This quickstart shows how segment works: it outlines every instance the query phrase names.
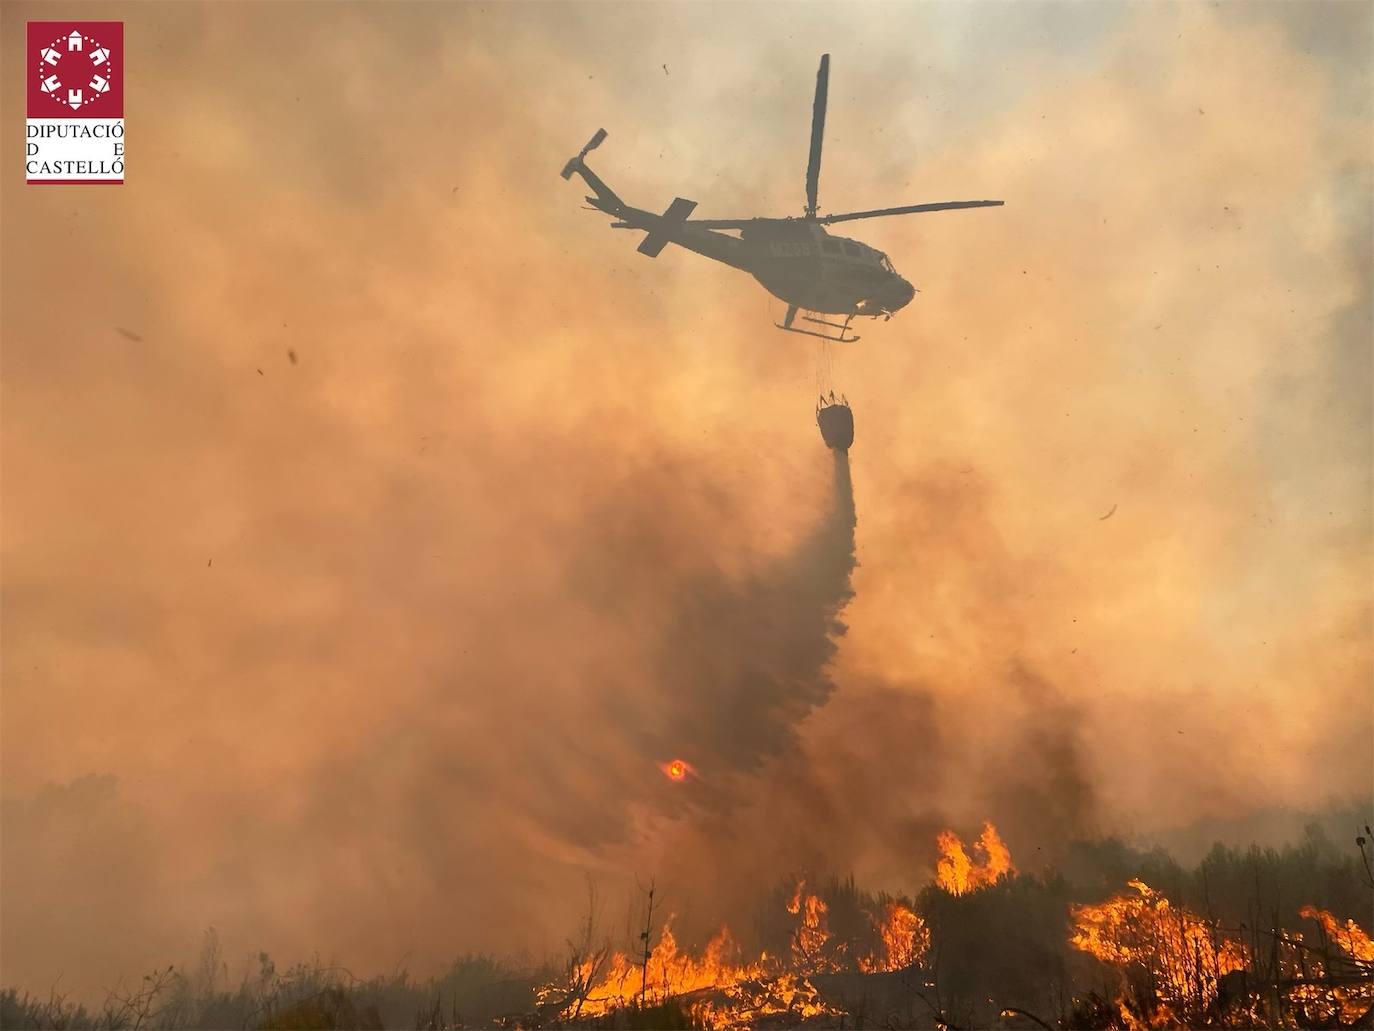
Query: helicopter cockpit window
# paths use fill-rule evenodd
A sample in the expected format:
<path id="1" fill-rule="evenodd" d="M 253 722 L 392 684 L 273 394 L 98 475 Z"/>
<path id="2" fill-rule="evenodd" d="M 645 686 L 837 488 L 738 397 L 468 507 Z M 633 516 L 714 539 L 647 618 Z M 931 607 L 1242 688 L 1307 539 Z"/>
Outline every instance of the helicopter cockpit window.
<path id="1" fill-rule="evenodd" d="M 841 245 L 839 241 L 828 238 L 822 238 L 820 242 L 821 251 L 825 254 L 838 255 L 843 253 Z"/>
<path id="2" fill-rule="evenodd" d="M 878 256 L 881 267 L 889 273 L 896 274 L 895 268 L 890 261 L 886 254 L 878 252 Z"/>
<path id="3" fill-rule="evenodd" d="M 855 258 L 862 258 L 862 250 L 855 244 L 848 241 L 843 241 L 844 252 L 849 256 Z"/>

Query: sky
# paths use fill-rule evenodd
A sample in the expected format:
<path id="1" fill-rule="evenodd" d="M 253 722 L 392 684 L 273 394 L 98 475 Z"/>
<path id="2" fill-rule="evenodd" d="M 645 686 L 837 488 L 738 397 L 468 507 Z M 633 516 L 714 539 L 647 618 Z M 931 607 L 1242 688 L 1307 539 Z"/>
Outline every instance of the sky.
<path id="1" fill-rule="evenodd" d="M 1260 812 L 1366 802 L 1374 791 L 1371 340 L 1371 7 L 1367 4 L 115 4 L 61 12 L 125 22 L 127 173 L 123 187 L 25 187 L 19 183 L 23 21 L 53 15 L 48 6 L 4 5 L 1 356 L 0 962 L 8 985 L 86 989 L 187 956 L 214 925 L 230 956 L 332 957 L 361 972 L 439 966 L 466 949 L 555 951 L 579 920 L 589 876 L 615 899 L 652 875 L 685 923 L 741 919 L 749 892 L 800 869 L 852 872 L 869 887 L 913 891 L 929 880 L 940 826 L 971 835 L 991 819 L 1028 869 L 1078 834 L 1149 835 Z M 684 195 L 704 218 L 801 214 L 811 96 L 819 54 L 833 55 L 821 211 L 998 197 L 1006 207 L 848 224 L 921 290 L 911 307 L 840 348 L 775 331 L 781 308 L 745 275 L 672 247 L 649 260 L 556 173 L 599 126 L 610 136 L 588 161 L 628 202 L 656 211 Z M 855 405 L 852 499 L 811 418 L 816 392 L 835 388 Z M 658 769 L 677 756 L 697 771 L 678 785 Z"/>

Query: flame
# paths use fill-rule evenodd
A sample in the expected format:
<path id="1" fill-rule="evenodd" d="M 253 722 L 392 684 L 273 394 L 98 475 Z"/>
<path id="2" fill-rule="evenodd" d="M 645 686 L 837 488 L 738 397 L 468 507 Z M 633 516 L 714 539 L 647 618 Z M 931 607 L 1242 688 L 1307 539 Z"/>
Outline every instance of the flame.
<path id="1" fill-rule="evenodd" d="M 985 821 L 982 833 L 973 848 L 982 855 L 981 863 L 970 857 L 958 835 L 951 830 L 942 830 L 937 837 L 937 844 L 942 855 L 937 862 L 937 884 L 952 895 L 959 895 L 995 884 L 1002 877 L 1015 872 L 1009 851 L 992 823 Z"/>
<path id="2" fill-rule="evenodd" d="M 1176 1012 L 1201 1012 L 1217 1001 L 1219 978 L 1246 967 L 1247 955 L 1243 945 L 1227 937 L 1212 923 L 1185 908 L 1172 906 L 1168 899 L 1138 879 L 1128 882 L 1135 894 L 1117 896 L 1101 904 L 1071 907 L 1075 930 L 1069 940 L 1073 946 L 1119 968 L 1135 967 L 1148 972 L 1160 1005 L 1149 1018 L 1149 1024 L 1174 1023 Z M 1123 1000 L 1118 1002 L 1125 1020 L 1128 1014 Z M 1139 1018 L 1131 1017 L 1128 1023 L 1140 1023 Z"/>
<path id="3" fill-rule="evenodd" d="M 584 959 L 576 968 L 568 983 L 543 986 L 537 994 L 541 1004 L 555 999 L 571 1015 L 582 1017 L 602 1016 L 616 1009 L 642 1002 L 652 1003 L 706 989 L 730 987 L 744 980 L 762 976 L 761 965 L 738 962 L 740 950 L 728 928 L 723 928 L 710 940 L 699 958 L 679 949 L 669 921 L 662 929 L 657 943 L 647 957 L 615 952 L 605 963 L 605 972 L 591 985 L 599 965 L 595 959 Z M 585 991 L 576 991 L 577 985 L 589 985 Z"/>
<path id="4" fill-rule="evenodd" d="M 1319 922 L 1325 941 L 1320 943 L 1306 942 L 1301 934 L 1291 932 L 1282 936 L 1280 953 L 1285 975 L 1294 980 L 1288 996 L 1306 1026 L 1360 1026 L 1374 1009 L 1374 943 L 1368 933 L 1352 920 L 1341 923 L 1332 913 L 1309 904 L 1299 911 L 1300 916 Z"/>
<path id="5" fill-rule="evenodd" d="M 655 1004 L 670 998 L 685 998 L 696 1025 L 720 1030 L 754 1026 L 760 1017 L 783 1015 L 803 1019 L 841 1013 L 824 1002 L 810 981 L 794 971 L 772 971 L 766 953 L 753 963 L 740 961 L 740 949 L 728 928 L 722 928 L 709 942 L 699 958 L 680 950 L 669 923 L 663 927 L 658 941 L 648 957 L 631 957 L 620 951 L 609 958 L 604 975 L 580 998 L 572 1000 L 567 985 L 547 985 L 538 992 L 540 1003 L 560 999 L 564 1013 L 575 1018 L 595 1018 L 638 1003 Z M 587 983 L 593 972 L 594 961 L 586 960 L 577 969 L 572 982 Z"/>
<path id="6" fill-rule="evenodd" d="M 859 961 L 860 969 L 865 972 L 882 972 L 903 970 L 921 962 L 929 950 L 931 939 L 930 931 L 924 920 L 912 910 L 900 902 L 892 901 L 887 904 L 882 920 L 874 920 L 882 941 L 883 951 L 881 955 L 875 954 Z"/>
<path id="7" fill-rule="evenodd" d="M 619 952 L 612 957 L 605 975 L 589 992 L 582 1013 L 594 1016 L 644 999 L 655 1001 L 686 994 L 705 988 L 730 986 L 750 977 L 758 977 L 761 971 L 757 965 L 737 962 L 740 950 L 728 928 L 722 928 L 710 941 L 699 958 L 680 950 L 669 924 L 663 927 L 659 939 L 645 963 L 642 957 L 631 958 Z"/>
<path id="8" fill-rule="evenodd" d="M 1300 911 L 1300 917 L 1316 920 L 1321 926 L 1328 939 L 1347 955 L 1356 960 L 1367 962 L 1374 962 L 1374 941 L 1361 927 L 1352 920 L 1347 920 L 1343 926 L 1330 912 L 1307 904 Z"/>
<path id="9" fill-rule="evenodd" d="M 661 929 L 658 941 L 647 957 L 617 952 L 572 963 L 566 982 L 544 985 L 535 992 L 541 1006 L 553 1005 L 561 1016 L 574 1020 L 600 1017 L 635 1004 L 657 1004 L 671 998 L 682 998 L 696 1025 L 726 1031 L 754 1026 L 764 1017 L 785 1017 L 788 1023 L 823 1016 L 842 1016 L 844 1012 L 824 1002 L 806 974 L 813 971 L 838 969 L 837 950 L 829 949 L 828 906 L 818 895 L 806 892 L 803 879 L 787 904 L 788 912 L 801 917 L 792 937 L 792 969 L 783 969 L 765 953 L 752 963 L 742 960 L 740 947 L 727 927 L 722 927 L 698 957 L 680 949 L 669 922 Z"/>
<path id="10" fill-rule="evenodd" d="M 793 958 L 798 969 L 808 972 L 837 969 L 834 959 L 826 954 L 826 947 L 830 937 L 828 926 L 828 906 L 817 894 L 805 892 L 805 879 L 799 879 L 793 896 L 786 906 L 788 913 L 801 916 L 801 921 L 793 933 L 791 947 Z"/>
<path id="11" fill-rule="evenodd" d="M 722 1002 L 707 1000 L 692 1008 L 692 1013 L 698 1024 L 719 1031 L 757 1027 L 761 1018 L 786 1015 L 788 1026 L 807 1019 L 825 1016 L 844 1016 L 842 1011 L 824 1002 L 813 984 L 807 978 L 788 972 L 769 980 L 741 981 L 724 989 Z"/>
<path id="12" fill-rule="evenodd" d="M 1327 943 L 1318 947 L 1295 931 L 1270 931 L 1273 943 L 1255 955 L 1212 922 L 1171 901 L 1139 880 L 1132 880 L 1134 894 L 1118 896 L 1099 905 L 1072 907 L 1075 928 L 1069 943 L 1122 970 L 1124 986 L 1115 1003 L 1123 1028 L 1186 1027 L 1223 1023 L 1227 1026 L 1355 1026 L 1374 1006 L 1374 984 L 1368 976 L 1368 964 L 1374 961 L 1374 943 L 1361 927 L 1308 904 L 1299 913 L 1320 923 Z"/>

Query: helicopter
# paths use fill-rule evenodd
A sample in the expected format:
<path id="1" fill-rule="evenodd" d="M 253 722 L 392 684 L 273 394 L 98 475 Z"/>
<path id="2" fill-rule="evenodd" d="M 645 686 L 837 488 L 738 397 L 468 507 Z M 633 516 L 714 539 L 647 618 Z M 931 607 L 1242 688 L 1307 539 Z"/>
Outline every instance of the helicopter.
<path id="1" fill-rule="evenodd" d="M 826 227 L 837 223 L 904 214 L 1003 205 L 1001 200 L 950 201 L 826 215 L 818 214 L 818 187 L 827 100 L 830 54 L 820 58 L 814 98 L 804 214 L 799 218 L 689 219 L 698 202 L 677 196 L 661 215 L 626 204 L 586 163 L 586 156 L 608 137 L 604 128 L 598 130 L 580 152 L 566 163 L 561 174 L 565 181 L 579 174 L 593 194 L 585 199 L 591 208 L 613 217 L 612 228 L 638 230 L 646 234 L 636 250 L 655 258 L 669 242 L 751 274 L 768 292 L 787 303 L 787 312 L 776 328 L 841 343 L 853 343 L 860 337 L 849 329 L 854 317 L 889 318 L 912 300 L 917 290 L 897 272 L 886 254 L 859 241 L 831 235 Z"/>

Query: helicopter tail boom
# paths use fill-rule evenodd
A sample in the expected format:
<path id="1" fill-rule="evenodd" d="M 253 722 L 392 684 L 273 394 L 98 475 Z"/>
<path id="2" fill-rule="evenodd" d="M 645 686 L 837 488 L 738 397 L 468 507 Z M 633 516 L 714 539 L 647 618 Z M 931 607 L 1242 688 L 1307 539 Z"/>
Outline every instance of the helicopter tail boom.
<path id="1" fill-rule="evenodd" d="M 644 231 L 646 235 L 637 248 L 641 254 L 655 258 L 670 242 L 738 268 L 746 268 L 741 255 L 742 245 L 740 239 L 712 231 L 711 227 L 689 222 L 688 217 L 697 205 L 695 201 L 678 197 L 660 214 L 628 205 L 588 167 L 585 161 L 586 155 L 602 143 L 607 135 L 604 129 L 599 129 L 577 155 L 568 160 L 561 173 L 564 180 L 578 174 L 591 190 L 592 195 L 586 198 L 591 207 L 613 217 L 612 227 Z"/>

